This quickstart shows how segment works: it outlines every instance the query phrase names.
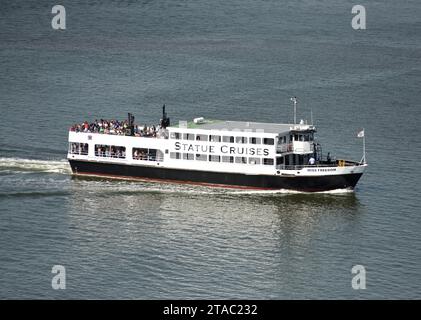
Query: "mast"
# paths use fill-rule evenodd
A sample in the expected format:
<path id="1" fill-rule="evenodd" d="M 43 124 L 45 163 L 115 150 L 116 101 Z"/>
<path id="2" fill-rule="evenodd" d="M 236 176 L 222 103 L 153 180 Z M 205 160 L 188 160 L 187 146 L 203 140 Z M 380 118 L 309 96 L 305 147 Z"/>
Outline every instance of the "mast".
<path id="1" fill-rule="evenodd" d="M 294 107 L 294 124 L 296 124 L 296 111 L 297 101 L 297 97 L 295 96 L 291 98 L 292 103 L 293 101 Z"/>

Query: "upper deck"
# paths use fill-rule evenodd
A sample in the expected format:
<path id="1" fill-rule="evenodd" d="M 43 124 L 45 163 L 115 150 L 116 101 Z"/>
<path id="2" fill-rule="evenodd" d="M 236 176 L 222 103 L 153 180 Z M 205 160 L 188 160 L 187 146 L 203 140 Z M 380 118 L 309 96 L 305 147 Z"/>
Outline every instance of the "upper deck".
<path id="1" fill-rule="evenodd" d="M 232 121 L 217 120 L 211 119 L 198 118 L 191 122 L 180 121 L 178 126 L 174 126 L 167 128 L 172 130 L 181 128 L 190 129 L 208 130 L 211 131 L 215 130 L 220 131 L 236 132 L 255 133 L 266 133 L 280 135 L 286 134 L 290 132 L 295 132 L 316 131 L 315 126 L 302 123 L 298 124 L 265 123 L 260 122 Z"/>

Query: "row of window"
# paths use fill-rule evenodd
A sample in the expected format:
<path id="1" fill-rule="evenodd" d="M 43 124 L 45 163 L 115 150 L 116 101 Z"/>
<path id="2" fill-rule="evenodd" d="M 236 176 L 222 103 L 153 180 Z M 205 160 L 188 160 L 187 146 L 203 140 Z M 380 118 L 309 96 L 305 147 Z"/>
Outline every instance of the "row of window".
<path id="1" fill-rule="evenodd" d="M 170 152 L 170 158 L 172 159 L 195 160 L 200 161 L 219 162 L 228 163 L 247 164 L 257 165 L 261 164 L 266 165 L 274 165 L 274 158 L 263 158 L 263 159 L 256 157 L 245 157 L 223 156 L 216 155 L 196 154 L 190 153 Z"/>
<path id="2" fill-rule="evenodd" d="M 308 133 L 310 134 L 298 134 L 290 135 L 289 138 L 289 142 L 298 141 L 305 142 L 303 141 L 309 142 L 307 141 L 312 141 L 314 140 L 314 136 L 313 133 Z M 279 137 L 278 144 L 285 143 L 287 143 L 287 136 L 282 136 L 284 137 Z"/>
<path id="3" fill-rule="evenodd" d="M 111 158 L 115 158 L 126 159 L 126 147 L 121 146 L 105 145 L 95 145 L 95 156 L 100 157 Z M 132 159 L 136 160 L 151 161 L 162 161 L 164 156 L 162 152 L 158 149 L 138 148 L 132 148 Z M 84 155 L 88 155 L 88 143 L 69 143 L 69 153 L 73 154 Z"/>
<path id="4" fill-rule="evenodd" d="M 219 162 L 228 163 L 247 164 L 257 165 L 261 164 L 266 165 L 274 165 L 274 158 L 245 157 L 223 156 L 218 155 L 196 154 L 190 153 L 170 152 L 170 158 L 173 159 L 193 160 L 202 161 Z M 95 156 L 100 157 L 126 159 L 126 147 L 121 146 L 103 145 L 95 145 Z M 132 148 L 132 159 L 136 160 L 151 161 L 163 161 L 164 154 L 159 149 L 137 148 Z M 88 144 L 84 143 L 70 143 L 69 148 L 70 154 L 88 155 Z"/>
<path id="5" fill-rule="evenodd" d="M 199 141 L 221 142 L 228 143 L 248 144 L 247 143 L 253 144 L 257 144 L 274 145 L 274 138 L 269 138 L 249 137 L 251 138 L 240 136 L 227 136 L 213 135 L 199 134 L 185 133 L 171 132 L 170 137 L 172 139 L 179 140 L 184 139 L 182 140 Z"/>

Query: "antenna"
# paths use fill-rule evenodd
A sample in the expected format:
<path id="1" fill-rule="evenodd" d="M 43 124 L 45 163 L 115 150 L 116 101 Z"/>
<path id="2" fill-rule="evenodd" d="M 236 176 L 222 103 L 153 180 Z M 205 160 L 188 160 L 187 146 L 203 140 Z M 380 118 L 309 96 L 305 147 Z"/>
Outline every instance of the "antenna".
<path id="1" fill-rule="evenodd" d="M 290 99 L 293 103 L 294 105 L 294 124 L 296 124 L 296 111 L 297 101 L 297 97 L 295 96 Z"/>
<path id="2" fill-rule="evenodd" d="M 315 124 L 313 122 L 313 112 L 311 107 L 311 125 Z"/>

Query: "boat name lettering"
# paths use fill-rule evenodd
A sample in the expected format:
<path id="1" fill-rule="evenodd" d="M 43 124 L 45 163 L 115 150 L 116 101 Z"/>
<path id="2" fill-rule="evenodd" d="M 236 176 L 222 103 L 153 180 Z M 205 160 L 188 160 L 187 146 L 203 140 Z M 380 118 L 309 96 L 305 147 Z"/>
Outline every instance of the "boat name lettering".
<path id="1" fill-rule="evenodd" d="M 222 145 L 219 150 L 222 154 L 244 155 L 267 156 L 269 155 L 269 149 L 265 148 L 245 147 Z M 203 145 L 175 142 L 174 146 L 176 151 L 188 152 L 205 153 L 215 153 L 217 149 L 215 145 Z"/>
<path id="2" fill-rule="evenodd" d="M 306 169 L 310 172 L 327 172 L 336 171 L 336 168 L 308 168 Z"/>

